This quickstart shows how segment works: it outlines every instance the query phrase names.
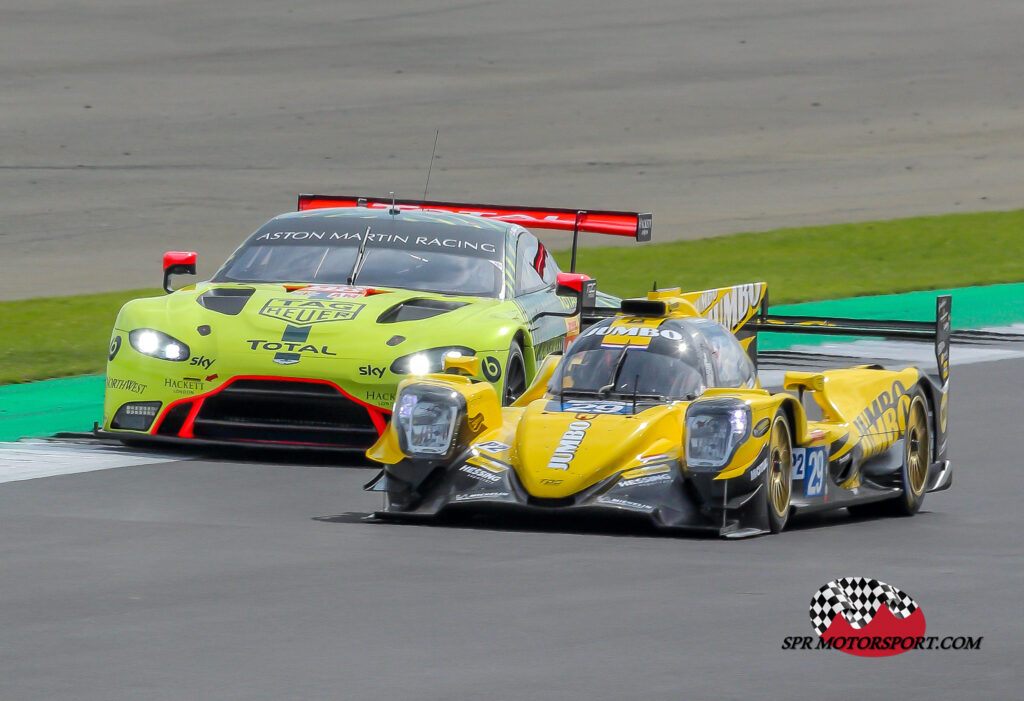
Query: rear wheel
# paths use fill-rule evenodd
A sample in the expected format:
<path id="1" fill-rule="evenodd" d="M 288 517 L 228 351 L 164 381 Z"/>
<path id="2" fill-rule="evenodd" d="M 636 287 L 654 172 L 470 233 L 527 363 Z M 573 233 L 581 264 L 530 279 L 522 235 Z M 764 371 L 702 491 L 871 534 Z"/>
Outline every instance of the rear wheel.
<path id="1" fill-rule="evenodd" d="M 522 350 L 518 342 L 514 341 L 510 347 L 505 369 L 505 378 L 503 387 L 502 402 L 503 406 L 510 406 L 526 389 L 526 375 L 525 362 Z"/>
<path id="2" fill-rule="evenodd" d="M 928 414 L 924 399 L 919 396 L 914 398 L 908 416 L 905 437 L 903 476 L 904 494 L 902 498 L 893 502 L 894 510 L 905 515 L 912 515 L 919 511 L 924 497 L 930 462 L 930 432 L 928 426 Z"/>
<path id="3" fill-rule="evenodd" d="M 765 482 L 769 531 L 777 534 L 783 530 L 788 520 L 792 491 L 792 448 L 788 423 L 783 412 L 778 412 L 773 423 L 769 447 L 768 466 L 765 472 Z"/>
<path id="4" fill-rule="evenodd" d="M 931 438 L 928 423 L 927 406 L 922 396 L 915 396 L 908 413 L 904 442 L 904 458 L 901 474 L 903 494 L 898 497 L 880 502 L 848 507 L 852 515 L 912 515 L 918 512 L 923 501 L 931 459 Z"/>

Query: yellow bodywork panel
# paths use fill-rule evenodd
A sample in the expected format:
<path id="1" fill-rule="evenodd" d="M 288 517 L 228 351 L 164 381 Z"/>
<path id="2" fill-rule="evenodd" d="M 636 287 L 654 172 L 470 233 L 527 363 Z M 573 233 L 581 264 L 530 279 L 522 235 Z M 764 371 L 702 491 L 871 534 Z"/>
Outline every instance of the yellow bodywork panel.
<path id="1" fill-rule="evenodd" d="M 486 382 L 473 381 L 469 378 L 450 374 L 432 374 L 419 377 L 413 377 L 403 380 L 398 386 L 396 397 L 400 396 L 403 389 L 412 384 L 422 384 L 442 387 L 461 394 L 466 402 L 466 427 L 470 432 L 470 440 L 502 427 L 502 409 L 493 386 Z M 367 457 L 383 464 L 395 464 L 406 457 L 400 450 L 396 423 L 391 420 L 376 443 L 366 451 Z"/>
<path id="2" fill-rule="evenodd" d="M 406 457 L 400 448 L 396 428 L 393 421 L 391 421 L 375 443 L 365 452 L 368 458 L 382 464 L 391 465 L 398 463 Z"/>
<path id="3" fill-rule="evenodd" d="M 532 383 L 520 397 L 513 402 L 512 406 L 521 407 L 527 406 L 531 402 L 544 396 L 546 392 L 548 383 L 562 358 L 561 355 L 550 354 L 545 358 L 537 372 Z"/>
<path id="4" fill-rule="evenodd" d="M 470 377 L 476 377 L 480 376 L 481 362 L 477 356 L 457 356 L 447 355 L 444 357 L 443 370 L 446 374 L 452 373 Z"/>
<path id="5" fill-rule="evenodd" d="M 850 443 L 859 442 L 862 448 L 864 460 L 885 451 L 903 435 L 912 397 L 906 392 L 920 380 L 920 373 L 915 367 L 899 371 L 889 371 L 865 368 L 825 371 L 825 389 L 814 397 L 829 412 L 825 415 L 831 422 L 849 425 Z"/>
<path id="6" fill-rule="evenodd" d="M 810 440 L 805 412 L 794 396 L 784 393 L 772 394 L 765 390 L 757 389 L 731 390 L 723 389 L 713 389 L 703 393 L 702 398 L 715 398 L 730 397 L 745 402 L 751 409 L 750 433 L 748 438 L 737 450 L 730 462 L 716 475 L 715 480 L 730 479 L 741 476 L 750 468 L 771 437 L 771 427 L 780 408 L 785 405 L 788 410 L 787 415 L 792 414 L 793 420 L 790 429 L 794 437 L 794 445 L 802 445 Z"/>
<path id="7" fill-rule="evenodd" d="M 672 404 L 650 408 L 635 415 L 583 414 L 546 410 L 547 400 L 537 400 L 527 407 L 520 422 L 514 445 L 513 463 L 523 485 L 530 494 L 544 498 L 558 498 L 572 495 L 623 470 L 641 466 L 644 456 L 666 454 L 678 459 L 686 404 Z"/>

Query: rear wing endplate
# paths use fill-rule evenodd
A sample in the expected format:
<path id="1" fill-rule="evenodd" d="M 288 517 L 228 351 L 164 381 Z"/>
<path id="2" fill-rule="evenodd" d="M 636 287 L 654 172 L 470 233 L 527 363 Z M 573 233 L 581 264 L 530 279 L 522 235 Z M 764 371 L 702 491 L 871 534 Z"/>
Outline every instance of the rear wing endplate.
<path id="1" fill-rule="evenodd" d="M 541 207 L 530 207 L 384 198 L 299 194 L 297 209 L 301 211 L 324 208 L 347 207 L 366 207 L 376 209 L 394 209 L 396 214 L 401 211 L 413 210 L 474 215 L 520 225 L 526 228 L 573 231 L 573 239 L 571 272 L 575 272 L 577 241 L 579 232 L 631 237 L 638 242 L 647 242 L 651 240 L 653 214 L 612 210 L 587 210 Z"/>

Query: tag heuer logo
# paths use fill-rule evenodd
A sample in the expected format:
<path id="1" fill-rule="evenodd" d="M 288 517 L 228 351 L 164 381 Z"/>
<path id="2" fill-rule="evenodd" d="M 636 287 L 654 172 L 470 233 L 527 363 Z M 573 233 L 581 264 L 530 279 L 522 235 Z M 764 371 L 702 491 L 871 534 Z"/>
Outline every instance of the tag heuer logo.
<path id="1" fill-rule="evenodd" d="M 287 298 L 276 298 L 266 302 L 258 314 L 283 321 L 293 326 L 308 326 L 319 323 L 350 320 L 354 318 L 365 305 L 345 300 L 330 300 Z"/>

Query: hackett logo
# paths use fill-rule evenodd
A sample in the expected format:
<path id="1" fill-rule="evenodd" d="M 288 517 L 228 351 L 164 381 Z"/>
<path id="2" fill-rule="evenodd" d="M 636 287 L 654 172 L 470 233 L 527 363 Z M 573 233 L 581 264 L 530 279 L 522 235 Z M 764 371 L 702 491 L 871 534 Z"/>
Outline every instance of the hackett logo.
<path id="1" fill-rule="evenodd" d="M 284 321 L 293 326 L 309 326 L 319 323 L 350 320 L 356 317 L 365 305 L 344 300 L 289 298 L 276 298 L 267 301 L 258 314 L 271 318 Z"/>

